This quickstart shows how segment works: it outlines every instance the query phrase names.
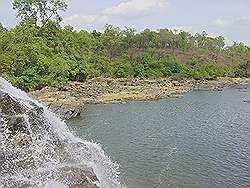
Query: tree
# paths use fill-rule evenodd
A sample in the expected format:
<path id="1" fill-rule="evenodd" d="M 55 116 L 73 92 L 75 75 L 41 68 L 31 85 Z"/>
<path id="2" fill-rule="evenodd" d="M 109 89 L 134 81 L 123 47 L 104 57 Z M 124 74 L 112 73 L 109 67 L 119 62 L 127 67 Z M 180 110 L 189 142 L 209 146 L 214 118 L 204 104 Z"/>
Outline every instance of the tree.
<path id="1" fill-rule="evenodd" d="M 231 60 L 232 62 L 237 61 L 244 59 L 245 56 L 247 56 L 248 50 L 248 45 L 247 47 L 244 43 L 240 42 L 241 43 L 234 42 L 233 45 L 226 48 L 227 52 L 231 57 Z"/>
<path id="2" fill-rule="evenodd" d="M 180 47 L 182 50 L 186 50 L 190 45 L 191 34 L 189 32 L 181 31 L 179 34 L 179 41 L 180 39 L 179 43 Z"/>
<path id="3" fill-rule="evenodd" d="M 127 49 L 132 48 L 134 44 L 134 38 L 136 30 L 134 29 L 125 27 L 125 30 L 121 31 L 121 33 L 123 37 L 124 48 Z"/>
<path id="4" fill-rule="evenodd" d="M 215 38 L 214 38 L 216 46 L 216 49 L 221 50 L 224 48 L 225 44 L 225 40 L 223 36 L 219 36 Z"/>
<path id="5" fill-rule="evenodd" d="M 144 31 L 140 33 L 135 35 L 135 41 L 136 39 L 135 43 L 136 43 L 138 48 L 152 48 L 157 47 L 159 42 L 159 38 L 158 34 L 154 31 L 152 31 L 149 29 L 145 29 Z"/>
<path id="6" fill-rule="evenodd" d="M 120 28 L 116 27 L 115 27 L 112 25 L 106 25 L 105 30 L 102 36 L 102 43 L 104 47 L 107 51 L 109 53 L 110 59 L 111 61 L 115 59 L 119 55 L 121 51 L 122 41 L 122 37 Z"/>
<path id="7" fill-rule="evenodd" d="M 175 49 L 179 47 L 179 39 L 178 35 L 174 34 L 178 31 L 174 31 L 167 29 L 160 29 L 159 34 L 161 47 L 164 48 L 170 48 L 172 49 L 172 53 L 173 57 L 175 53 Z"/>
<path id="8" fill-rule="evenodd" d="M 4 27 L 2 23 L 0 21 L 0 30 L 4 29 Z"/>
<path id="9" fill-rule="evenodd" d="M 169 48 L 173 46 L 174 42 L 173 43 L 174 39 L 174 34 L 171 30 L 165 29 L 160 29 L 159 33 L 160 39 L 160 43 L 162 48 Z"/>
<path id="10" fill-rule="evenodd" d="M 46 25 L 49 20 L 53 19 L 58 23 L 63 20 L 59 14 L 59 11 L 65 11 L 67 8 L 67 4 L 63 1 L 65 0 L 14 0 L 13 5 L 13 9 L 17 11 L 16 16 L 21 18 L 23 22 L 24 21 L 28 19 L 33 18 L 35 21 L 36 25 Z"/>
<path id="11" fill-rule="evenodd" d="M 0 32 L 2 32 L 7 31 L 7 27 L 6 29 L 3 24 L 0 22 Z"/>
<path id="12" fill-rule="evenodd" d="M 237 76 L 241 76 L 248 77 L 249 79 L 250 75 L 250 61 L 246 61 L 246 62 L 239 63 L 241 64 L 237 67 L 236 72 L 235 70 Z"/>

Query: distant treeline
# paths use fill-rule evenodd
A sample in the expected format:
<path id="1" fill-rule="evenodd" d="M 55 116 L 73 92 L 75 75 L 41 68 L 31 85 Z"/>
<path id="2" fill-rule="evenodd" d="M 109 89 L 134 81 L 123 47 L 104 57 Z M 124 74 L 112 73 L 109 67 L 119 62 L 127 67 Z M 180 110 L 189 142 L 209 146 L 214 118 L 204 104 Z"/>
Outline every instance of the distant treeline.
<path id="1" fill-rule="evenodd" d="M 198 79 L 216 79 L 216 77 L 250 77 L 250 48 L 242 43 L 235 43 L 230 46 L 225 46 L 225 39 L 221 36 L 213 38 L 208 36 L 205 32 L 193 35 L 189 32 L 164 29 L 158 31 L 154 31 L 147 29 L 139 33 L 134 30 L 129 28 L 121 29 L 108 24 L 103 32 L 94 31 L 90 32 L 84 30 L 76 31 L 73 27 L 69 26 L 61 28 L 59 24 L 61 18 L 57 11 L 66 11 L 67 5 L 62 1 L 55 0 L 37 1 L 14 0 L 13 7 L 17 12 L 17 16 L 22 19 L 21 23 L 14 28 L 10 29 L 4 28 L 0 23 L 0 76 L 9 80 L 17 87 L 27 90 L 32 90 L 39 89 L 46 86 L 57 86 L 66 84 L 70 81 L 84 81 L 85 79 L 97 77 L 124 77 L 155 78 L 172 76 L 177 78 Z M 52 15 L 54 18 L 52 22 Z"/>
<path id="2" fill-rule="evenodd" d="M 226 76 L 231 77 L 250 77 L 250 49 L 242 43 L 235 43 L 231 46 L 225 46 L 224 38 L 220 36 L 215 38 L 208 37 L 206 33 L 192 35 L 185 31 L 178 32 L 165 29 L 161 29 L 157 32 L 147 29 L 140 33 L 128 28 L 122 30 L 111 25 L 107 25 L 105 31 L 101 33 L 96 31 L 90 32 L 84 30 L 76 31 L 70 25 L 62 28 L 56 22 L 50 21 L 43 27 L 37 27 L 33 19 L 23 22 L 12 29 L 7 29 L 0 26 L 0 75 L 8 79 L 15 85 L 23 89 L 30 90 L 38 89 L 47 86 L 54 86 L 65 84 L 69 81 L 83 81 L 86 79 L 96 77 L 138 77 L 146 78 L 150 77 L 154 78 L 170 76 L 182 78 L 207 79 L 213 79 Z"/>

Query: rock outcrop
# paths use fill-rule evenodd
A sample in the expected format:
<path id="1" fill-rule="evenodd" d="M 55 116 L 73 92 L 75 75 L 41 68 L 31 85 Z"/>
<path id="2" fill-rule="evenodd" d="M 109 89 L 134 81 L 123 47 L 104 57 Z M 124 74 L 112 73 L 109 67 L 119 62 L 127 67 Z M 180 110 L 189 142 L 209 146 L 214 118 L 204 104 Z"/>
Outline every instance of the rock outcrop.
<path id="1" fill-rule="evenodd" d="M 63 119 L 68 119 L 79 116 L 84 106 L 84 98 L 72 96 L 69 92 L 58 89 L 45 87 L 41 90 L 37 91 L 31 93 L 32 97 L 36 98 L 37 99 L 55 113 Z"/>
<path id="2" fill-rule="evenodd" d="M 213 81 L 181 80 L 175 80 L 171 78 L 151 79 L 123 78 L 116 79 L 108 78 L 96 78 L 87 80 L 84 82 L 73 82 L 62 88 L 50 88 L 46 87 L 41 90 L 29 93 L 35 98 L 47 106 L 63 118 L 66 119 L 79 115 L 83 108 L 85 103 L 124 103 L 131 100 L 152 100 L 170 97 L 174 97 L 181 98 L 183 93 L 193 90 L 209 90 L 222 91 L 224 87 L 229 87 L 244 82 L 250 82 L 250 80 L 244 79 L 221 78 Z"/>
<path id="3" fill-rule="evenodd" d="M 60 183 L 69 187 L 95 188 L 98 180 L 92 169 L 82 165 L 74 164 L 65 149 L 70 146 L 60 139 L 46 119 L 44 115 L 44 108 L 39 106 L 32 102 L 23 101 L 12 96 L 11 95 L 0 90 L 0 178 L 0 187 L 30 187 L 37 186 L 36 184 L 39 178 L 44 179 L 44 184 L 51 179 L 55 179 Z M 30 180 L 33 175 L 38 179 L 32 181 Z M 51 162 L 60 163 L 56 165 Z M 53 168 L 50 172 L 49 168 Z M 21 177 L 25 175 L 25 179 Z M 51 166 L 46 166 L 51 163 Z"/>

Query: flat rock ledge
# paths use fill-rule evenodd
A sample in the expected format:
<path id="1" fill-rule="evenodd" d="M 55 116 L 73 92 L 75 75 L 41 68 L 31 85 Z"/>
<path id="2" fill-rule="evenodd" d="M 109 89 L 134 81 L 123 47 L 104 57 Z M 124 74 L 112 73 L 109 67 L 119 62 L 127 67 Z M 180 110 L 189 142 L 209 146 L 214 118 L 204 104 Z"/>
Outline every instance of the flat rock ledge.
<path id="1" fill-rule="evenodd" d="M 244 83 L 250 83 L 250 79 L 234 78 L 219 78 L 213 81 L 180 80 L 176 80 L 171 78 L 151 79 L 122 78 L 118 79 L 106 78 L 95 78 L 87 80 L 84 82 L 71 82 L 68 86 L 57 88 L 50 88 L 46 87 L 38 91 L 33 91 L 30 95 L 47 106 L 64 119 L 69 119 L 78 116 L 86 103 L 125 103 L 132 100 L 154 100 L 168 97 L 181 98 L 183 93 L 193 90 L 211 90 L 222 91 L 224 87 L 229 87 Z"/>
<path id="2" fill-rule="evenodd" d="M 42 103 L 51 110 L 63 119 L 65 119 L 66 120 L 80 115 L 81 111 L 83 110 L 84 104 L 85 103 L 84 98 L 80 97 L 76 97 L 71 95 L 70 92 L 59 90 L 61 89 L 55 88 L 50 88 L 46 87 L 41 90 L 37 91 L 31 93 L 31 96 L 37 100 Z"/>

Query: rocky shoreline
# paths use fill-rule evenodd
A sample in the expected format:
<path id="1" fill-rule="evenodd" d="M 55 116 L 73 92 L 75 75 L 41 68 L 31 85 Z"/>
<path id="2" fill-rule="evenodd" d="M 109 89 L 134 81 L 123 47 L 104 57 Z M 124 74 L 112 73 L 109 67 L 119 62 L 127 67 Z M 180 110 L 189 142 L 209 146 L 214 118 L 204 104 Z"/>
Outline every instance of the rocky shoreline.
<path id="1" fill-rule="evenodd" d="M 170 78 L 153 79 L 119 78 L 121 79 L 105 78 L 96 78 L 87 80 L 84 82 L 71 82 L 68 86 L 57 88 L 52 88 L 46 87 L 40 90 L 29 93 L 31 96 L 45 105 L 64 119 L 69 119 L 78 116 L 86 103 L 125 103 L 126 101 L 137 100 L 154 100 L 169 97 L 182 97 L 183 93 L 194 90 L 213 90 L 222 91 L 226 87 L 234 86 L 245 83 L 250 83 L 250 79 L 236 78 L 218 78 L 217 80 L 209 81 L 185 80 L 178 80 Z"/>

